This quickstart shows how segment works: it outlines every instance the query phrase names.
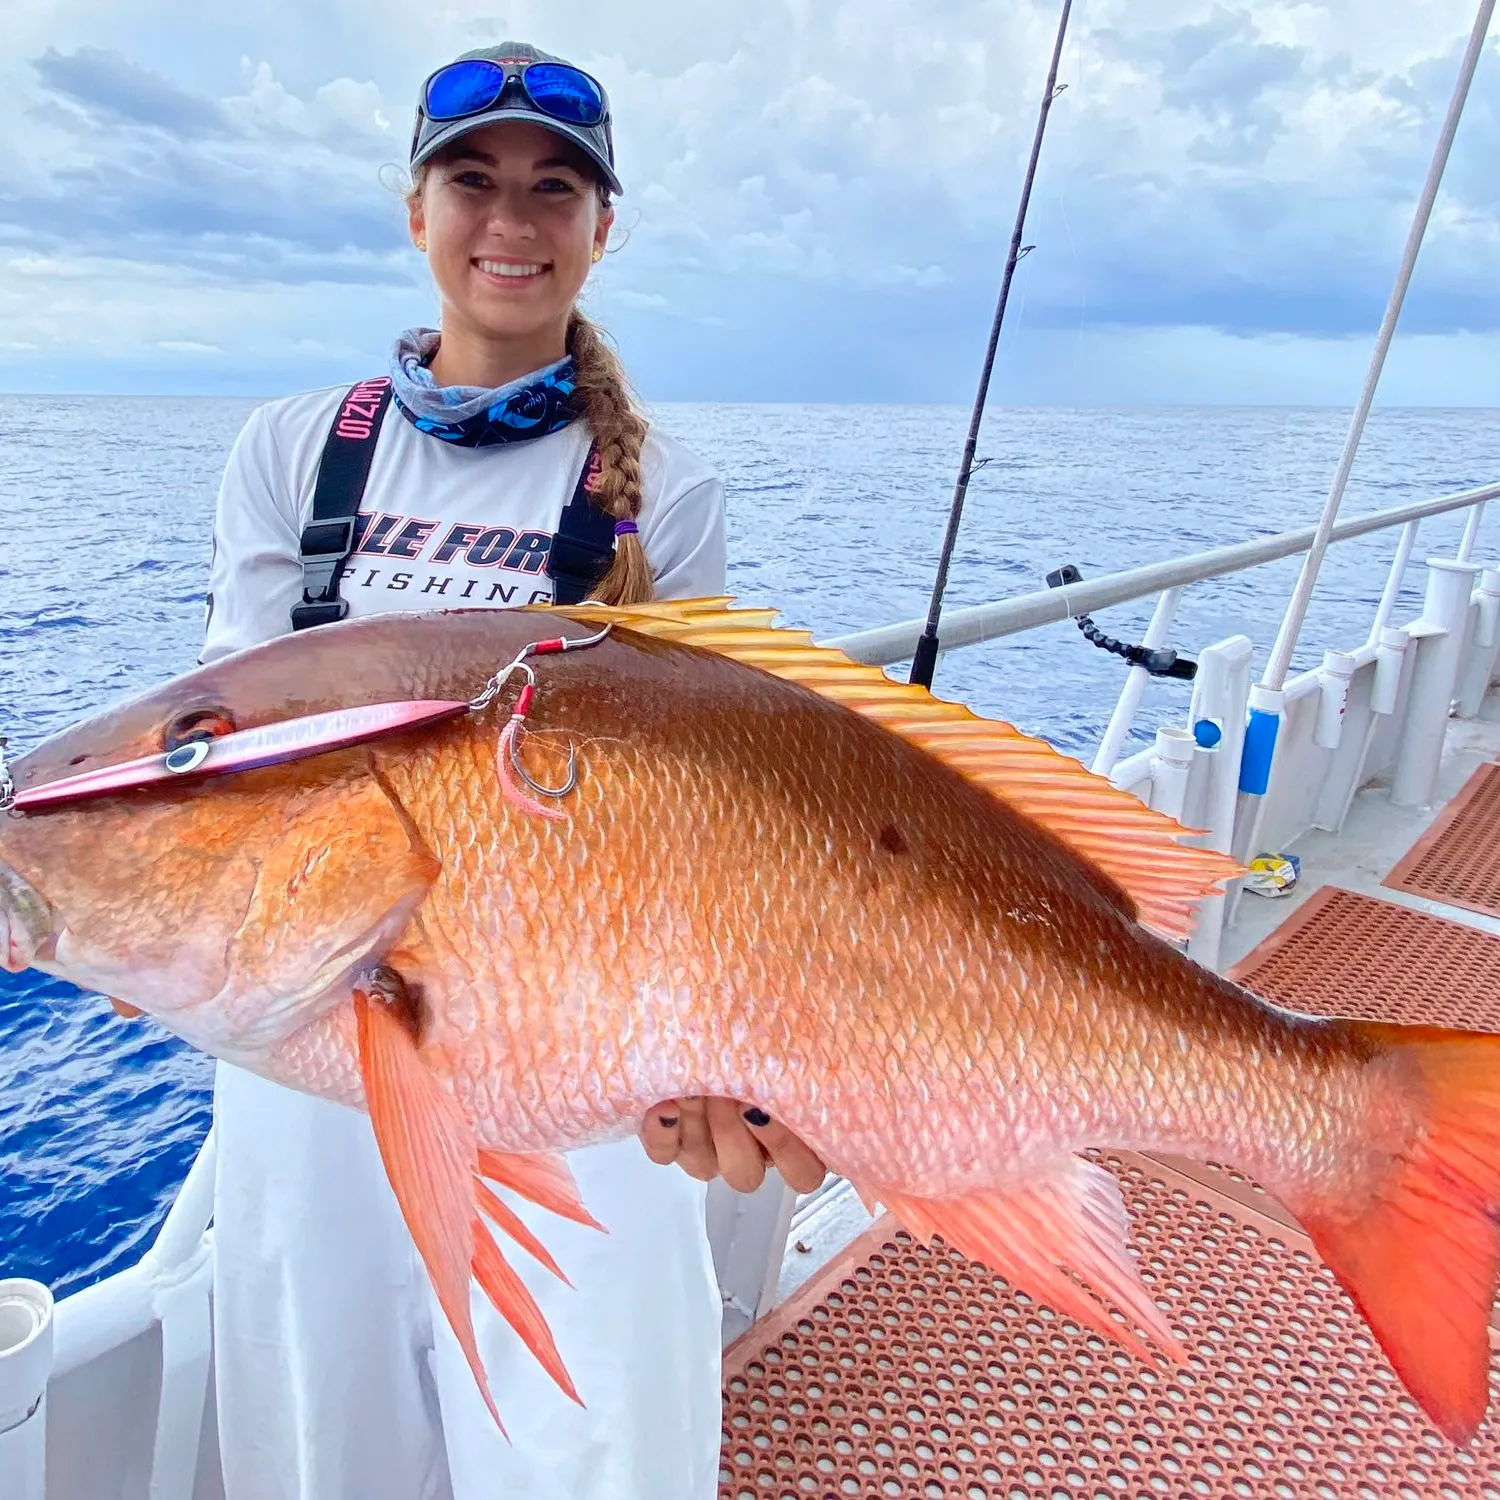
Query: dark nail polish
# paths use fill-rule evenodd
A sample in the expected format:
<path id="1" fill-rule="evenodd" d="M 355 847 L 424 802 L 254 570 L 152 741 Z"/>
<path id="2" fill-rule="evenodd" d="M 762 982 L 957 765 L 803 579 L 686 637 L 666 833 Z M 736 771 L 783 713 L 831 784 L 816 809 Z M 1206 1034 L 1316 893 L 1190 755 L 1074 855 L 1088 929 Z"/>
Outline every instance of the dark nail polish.
<path id="1" fill-rule="evenodd" d="M 671 1129 L 676 1127 L 679 1122 L 679 1117 L 674 1115 L 658 1115 L 658 1123 L 664 1128 Z"/>
<path id="2" fill-rule="evenodd" d="M 743 1118 L 751 1125 L 758 1128 L 762 1128 L 772 1123 L 772 1117 L 765 1111 L 757 1107 L 751 1107 L 743 1110 Z"/>

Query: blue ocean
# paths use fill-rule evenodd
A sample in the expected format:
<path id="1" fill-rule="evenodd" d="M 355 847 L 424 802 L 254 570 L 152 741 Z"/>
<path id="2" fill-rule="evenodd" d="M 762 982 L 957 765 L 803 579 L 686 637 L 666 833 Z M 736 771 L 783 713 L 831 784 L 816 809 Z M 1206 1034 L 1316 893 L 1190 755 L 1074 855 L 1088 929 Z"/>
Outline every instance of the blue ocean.
<path id="1" fill-rule="evenodd" d="M 253 402 L 205 399 L 0 397 L 0 730 L 17 752 L 96 708 L 189 668 L 199 647 L 217 475 Z M 1187 408 L 1053 409 L 994 410 L 987 421 L 947 599 L 960 606 L 1036 589 L 1049 569 L 1075 562 L 1088 577 L 1307 523 L 1317 515 L 1338 459 L 1347 416 L 1336 410 Z M 35 974 L 0 975 L 0 1275 L 34 1275 L 65 1295 L 133 1262 L 148 1244 L 208 1125 L 212 1066 L 147 1021 L 121 1021 L 102 1000 Z M 743 600 L 780 607 L 787 621 L 827 636 L 924 614 L 968 417 L 959 408 L 672 405 L 654 418 L 714 462 L 728 479 L 731 587 Z M 1093 753 L 1123 678 L 1124 666 L 1062 625 L 944 657 L 936 690 L 1031 729 L 1084 758 Z M 1350 514 L 1473 487 L 1500 477 L 1500 411 L 1379 410 L 1372 420 L 1345 506 Z M 1189 590 L 1171 643 L 1187 652 L 1242 629 L 1267 649 L 1297 570 L 1292 560 Z M 1326 645 L 1363 642 L 1395 539 L 1391 532 L 1342 545 L 1330 555 L 1297 660 L 1311 665 Z M 1152 683 L 1136 732 L 1138 744 L 1187 705 L 1186 684 Z M 1461 522 L 1449 517 L 1425 524 L 1417 555 L 1453 549 Z M 1150 601 L 1104 614 L 1099 623 L 1119 638 L 1141 631 Z M 1402 608 L 1419 603 L 1422 569 L 1412 567 Z M 1481 535 L 1480 557 L 1493 557 L 1500 517 Z"/>

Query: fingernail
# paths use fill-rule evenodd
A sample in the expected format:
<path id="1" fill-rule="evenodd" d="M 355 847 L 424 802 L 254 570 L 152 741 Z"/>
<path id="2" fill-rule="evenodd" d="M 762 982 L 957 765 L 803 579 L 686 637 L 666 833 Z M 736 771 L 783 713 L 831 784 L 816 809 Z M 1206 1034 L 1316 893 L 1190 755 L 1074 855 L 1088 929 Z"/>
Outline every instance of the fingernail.
<path id="1" fill-rule="evenodd" d="M 758 1107 L 751 1107 L 743 1110 L 743 1118 L 751 1125 L 758 1128 L 762 1128 L 772 1123 L 772 1117 L 765 1111 Z"/>
<path id="2" fill-rule="evenodd" d="M 658 1115 L 658 1121 L 661 1126 L 668 1129 L 675 1128 L 679 1122 L 679 1117 L 675 1115 Z"/>

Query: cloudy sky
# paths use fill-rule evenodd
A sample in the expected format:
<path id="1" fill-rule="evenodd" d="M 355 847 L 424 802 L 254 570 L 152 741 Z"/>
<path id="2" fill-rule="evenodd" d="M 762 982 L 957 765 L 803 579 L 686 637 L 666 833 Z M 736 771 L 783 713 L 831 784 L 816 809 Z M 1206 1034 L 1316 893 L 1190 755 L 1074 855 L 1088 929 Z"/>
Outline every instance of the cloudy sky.
<path id="1" fill-rule="evenodd" d="M 467 47 L 517 36 L 569 57 L 602 77 L 613 94 L 623 181 L 619 242 L 589 294 L 592 311 L 616 332 L 641 388 L 652 399 L 968 401 L 977 373 L 1057 15 L 1054 0 L 759 0 L 752 6 L 689 0 L 247 0 L 0 0 L 0 90 L 9 100 L 0 144 L 0 390 L 273 394 L 376 372 L 397 329 L 435 317 L 423 263 L 407 243 L 393 173 L 404 158 L 416 89 L 427 71 Z M 998 376 L 998 399 L 1045 402 L 1154 401 L 1353 402 L 1472 18 L 1472 0 L 1077 0 L 1055 107 Z M 1490 39 L 1390 365 L 1385 399 L 1407 403 L 1500 404 L 1500 49 Z"/>

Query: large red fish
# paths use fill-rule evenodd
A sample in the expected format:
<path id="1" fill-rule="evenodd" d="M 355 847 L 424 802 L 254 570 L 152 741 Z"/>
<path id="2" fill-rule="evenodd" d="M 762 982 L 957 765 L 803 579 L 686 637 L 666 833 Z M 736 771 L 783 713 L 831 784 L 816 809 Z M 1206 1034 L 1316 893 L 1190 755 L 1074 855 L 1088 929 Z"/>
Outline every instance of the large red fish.
<path id="1" fill-rule="evenodd" d="M 148 1011 L 189 1042 L 289 1086 L 368 1110 L 402 1211 L 482 1386 L 466 1301 L 471 1272 L 567 1391 L 574 1392 L 539 1312 L 497 1247 L 490 1225 L 552 1262 L 487 1180 L 587 1222 L 559 1152 L 625 1134 L 658 1099 L 704 1093 L 757 1102 L 920 1236 L 940 1235 L 1070 1316 L 1145 1352 L 1182 1352 L 1126 1251 L 1126 1211 L 1112 1177 L 1077 1154 L 1088 1147 L 1130 1148 L 1227 1161 L 1259 1180 L 1295 1212 L 1362 1311 L 1415 1399 L 1453 1439 L 1470 1437 L 1487 1407 L 1487 1323 L 1500 1267 L 1500 1038 L 1305 1018 L 1277 1009 L 1194 964 L 1145 925 L 1180 936 L 1196 899 L 1233 870 L 1222 856 L 1178 845 L 1179 828 L 1043 745 L 716 601 L 689 605 L 376 617 L 281 639 L 200 670 L 51 739 L 14 766 L 21 807 L 0 819 L 0 960 L 44 969 Z M 401 700 L 471 700 L 494 671 L 544 635 L 588 636 L 602 621 L 614 628 L 597 646 L 534 660 L 537 698 L 496 761 L 519 681 L 482 711 L 260 769 L 165 778 L 121 790 L 48 802 L 42 788 L 168 750 L 339 708 Z M 536 785 L 558 784 L 576 755 L 577 788 L 553 799 L 518 783 L 509 750 Z"/>

